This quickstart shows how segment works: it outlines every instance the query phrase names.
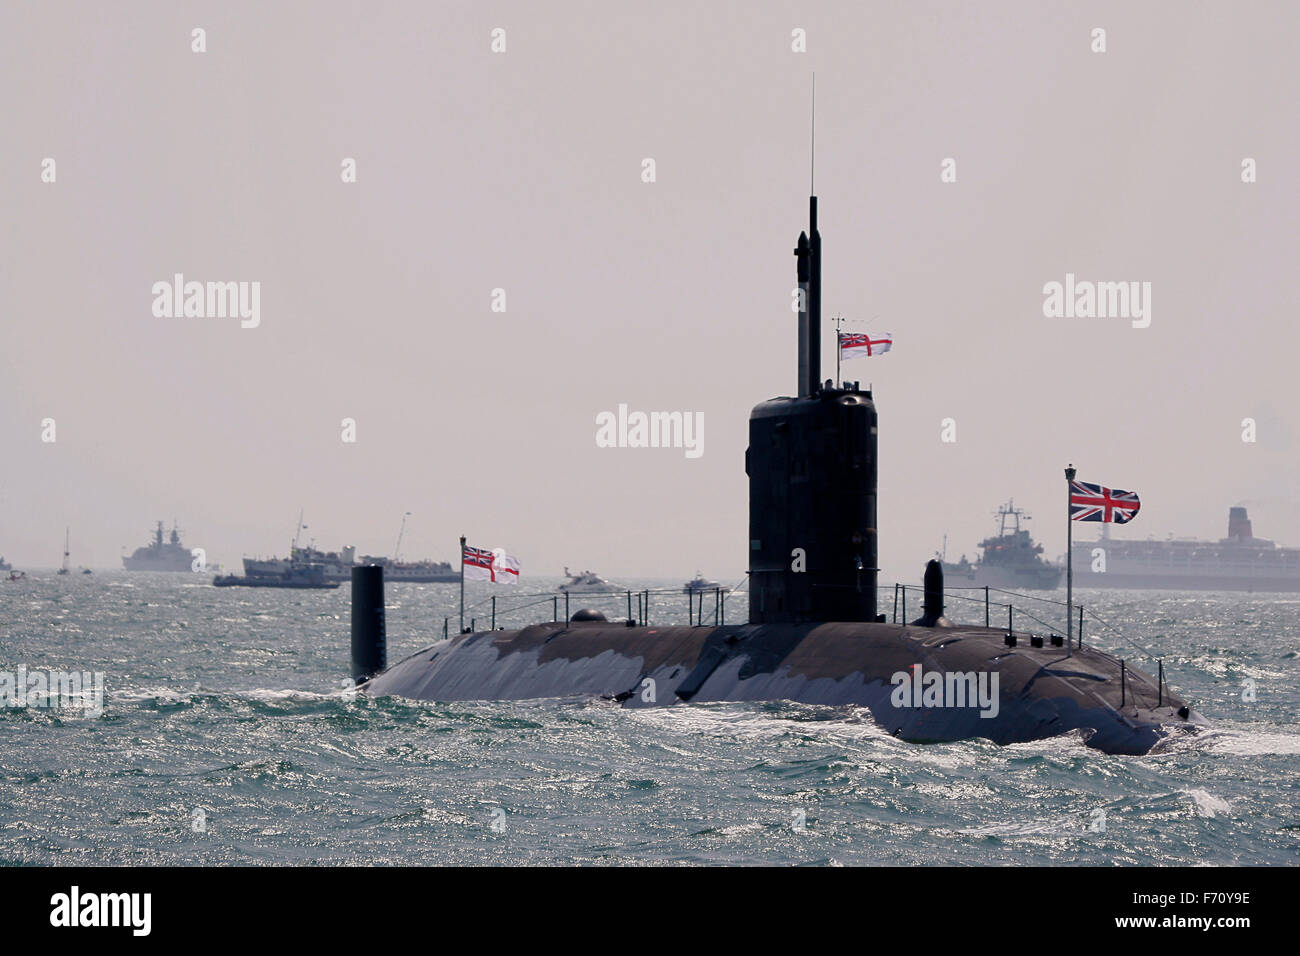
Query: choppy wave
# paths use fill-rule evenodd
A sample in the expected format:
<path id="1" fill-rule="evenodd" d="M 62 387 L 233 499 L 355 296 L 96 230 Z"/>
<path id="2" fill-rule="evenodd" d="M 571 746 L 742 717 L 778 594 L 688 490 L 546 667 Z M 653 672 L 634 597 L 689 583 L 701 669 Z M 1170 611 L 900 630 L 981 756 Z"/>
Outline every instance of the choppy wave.
<path id="1" fill-rule="evenodd" d="M 1300 763 L 1300 643 L 1293 603 L 1250 596 L 1125 596 L 1109 610 L 1100 594 L 1088 598 L 1138 643 L 1164 648 L 1168 678 L 1210 722 L 1200 733 L 1175 736 L 1141 759 L 1100 754 L 1075 735 L 1003 747 L 982 740 L 914 746 L 890 737 L 862 709 L 785 703 L 713 704 L 629 710 L 595 699 L 453 704 L 370 698 L 342 688 L 348 672 L 347 594 L 234 594 L 151 576 L 117 580 L 106 575 L 71 594 L 52 578 L 0 596 L 0 667 L 92 669 L 106 673 L 105 714 L 91 718 L 27 707 L 0 710 L 0 860 L 13 862 L 160 863 L 453 863 L 1114 864 L 1288 863 L 1300 858 L 1295 772 Z M 454 587 L 396 596 L 388 612 L 392 660 L 428 642 L 452 607 Z M 1255 681 L 1253 701 L 1241 691 L 1246 679 Z"/>

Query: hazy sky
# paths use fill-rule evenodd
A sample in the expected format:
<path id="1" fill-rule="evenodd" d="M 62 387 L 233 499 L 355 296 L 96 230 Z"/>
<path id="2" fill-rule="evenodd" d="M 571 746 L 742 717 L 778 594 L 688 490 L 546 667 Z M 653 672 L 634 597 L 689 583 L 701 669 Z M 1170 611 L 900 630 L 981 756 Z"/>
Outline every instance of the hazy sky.
<path id="1" fill-rule="evenodd" d="M 409 509 L 405 555 L 453 560 L 457 535 L 519 554 L 526 574 L 555 575 L 565 563 L 619 575 L 738 577 L 747 559 L 746 419 L 752 405 L 795 388 L 794 243 L 807 218 L 809 76 L 817 71 L 817 150 L 826 318 L 842 312 L 852 329 L 895 333 L 891 354 L 846 363 L 845 377 L 873 383 L 880 416 L 881 581 L 915 578 L 947 532 L 949 555 L 973 554 L 1005 498 L 1030 509 L 1049 556 L 1065 549 L 1063 466 L 1072 459 L 1082 478 L 1140 492 L 1141 516 L 1120 534 L 1223 536 L 1230 504 L 1248 504 L 1257 534 L 1300 546 L 1297 263 L 1300 259 L 1299 9 L 1294 3 L 952 3 L 13 3 L 0 10 L 0 552 L 21 566 L 55 566 L 70 524 L 75 563 L 107 568 L 173 516 L 213 561 L 286 551 L 300 507 L 319 545 L 387 553 Z M 244 329 L 237 318 L 155 318 L 151 286 L 180 272 L 189 280 L 261 282 L 260 327 Z M 1043 286 L 1072 272 L 1081 280 L 1151 282 L 1151 327 L 1116 318 L 1045 318 Z M 623 403 L 633 410 L 703 412 L 705 450 L 597 448 L 595 416 Z M 833 335 L 826 320 L 823 368 L 834 373 Z M 343 158 L 357 160 L 357 183 L 341 182 Z M 357 442 L 341 441 L 341 419 L 355 418 Z M 191 52 L 193 28 L 206 30 L 206 53 Z M 1242 183 L 1244 158 L 1256 160 L 1258 182 Z M 1257 442 L 1240 440 L 1245 417 L 1257 421 Z M 506 30 L 506 53 L 490 51 L 495 27 Z M 794 29 L 806 30 L 807 53 L 791 52 Z M 56 160 L 56 183 L 41 182 L 43 159 Z M 946 157 L 956 159 L 957 182 L 940 181 Z M 956 419 L 957 442 L 940 441 L 946 417 Z M 642 182 L 642 159 L 655 159 L 656 182 Z M 42 442 L 44 418 L 55 419 L 57 442 Z M 1106 53 L 1091 51 L 1096 27 L 1106 29 Z M 495 288 L 506 290 L 506 312 L 491 311 Z"/>

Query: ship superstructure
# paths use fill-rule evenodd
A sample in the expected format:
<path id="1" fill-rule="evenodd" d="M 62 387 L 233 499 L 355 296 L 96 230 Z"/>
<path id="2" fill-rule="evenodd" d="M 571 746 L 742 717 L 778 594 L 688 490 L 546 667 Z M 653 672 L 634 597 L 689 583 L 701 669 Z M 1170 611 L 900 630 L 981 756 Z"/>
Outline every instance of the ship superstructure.
<path id="1" fill-rule="evenodd" d="M 171 530 L 164 540 L 164 522 L 157 521 L 153 539 L 148 545 L 136 549 L 133 554 L 122 558 L 124 568 L 129 571 L 187 572 L 193 571 L 193 555 L 181 542 L 179 530 L 174 522 Z"/>
<path id="2" fill-rule="evenodd" d="M 1013 500 L 998 509 L 999 533 L 980 542 L 982 554 L 978 561 L 971 563 L 963 556 L 957 563 L 944 562 L 943 567 L 946 582 L 955 587 L 989 587 L 1018 590 L 1025 589 L 1050 590 L 1056 588 L 1061 580 L 1063 568 L 1049 563 L 1041 557 L 1043 546 L 1036 543 L 1021 525 L 1031 517 L 1022 509 L 1015 508 Z"/>

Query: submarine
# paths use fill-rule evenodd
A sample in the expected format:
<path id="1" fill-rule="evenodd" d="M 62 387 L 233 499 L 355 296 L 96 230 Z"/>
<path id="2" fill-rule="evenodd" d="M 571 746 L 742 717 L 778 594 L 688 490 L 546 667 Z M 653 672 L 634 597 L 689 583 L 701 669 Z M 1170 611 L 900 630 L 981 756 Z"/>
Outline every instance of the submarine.
<path id="1" fill-rule="evenodd" d="M 1195 731 L 1205 721 L 1165 686 L 1163 668 L 1157 678 L 1074 639 L 954 624 L 945 617 L 942 565 L 932 560 L 926 568 L 923 616 L 909 623 L 889 623 L 877 609 L 877 416 L 873 395 L 856 383 L 820 381 L 821 247 L 815 194 L 809 202 L 810 223 L 795 246 L 799 295 L 796 396 L 769 399 L 751 410 L 745 468 L 749 483 L 749 618 L 747 624 L 672 626 L 609 622 L 597 611 L 580 610 L 569 619 L 510 630 L 471 631 L 447 636 L 387 667 L 382 567 L 353 568 L 352 677 L 359 692 L 431 701 L 487 701 L 588 697 L 631 709 L 730 701 L 789 701 L 817 705 L 866 707 L 877 725 L 906 742 L 932 743 L 981 738 L 1005 745 L 1077 732 L 1089 746 L 1110 754 L 1143 755 L 1178 733 Z"/>

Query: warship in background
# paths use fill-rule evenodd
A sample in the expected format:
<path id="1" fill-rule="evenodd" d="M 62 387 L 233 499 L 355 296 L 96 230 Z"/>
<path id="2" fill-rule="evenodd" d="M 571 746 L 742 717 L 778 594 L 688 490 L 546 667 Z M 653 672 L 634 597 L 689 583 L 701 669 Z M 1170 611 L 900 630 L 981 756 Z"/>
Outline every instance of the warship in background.
<path id="1" fill-rule="evenodd" d="M 998 509 L 999 533 L 979 543 L 983 553 L 979 561 L 971 564 L 964 555 L 958 563 L 943 562 L 944 579 L 956 587 L 990 587 L 1008 589 L 1053 590 L 1060 582 L 1064 569 L 1041 558 L 1043 547 L 1033 541 L 1028 531 L 1022 529 L 1020 522 L 1030 520 L 1030 516 L 1021 509 L 1016 509 L 1012 500 Z"/>
<path id="2" fill-rule="evenodd" d="M 4 557 L 0 554 L 0 572 L 12 570 L 12 565 L 6 561 Z"/>
<path id="3" fill-rule="evenodd" d="M 1076 586 L 1083 587 L 1169 590 L 1219 590 L 1275 592 L 1300 592 L 1300 548 L 1280 548 L 1271 540 L 1254 537 L 1246 507 L 1230 507 L 1227 537 L 1218 541 L 1190 539 L 1146 540 L 1113 539 L 1108 536 L 1109 526 L 1103 526 L 1103 537 L 1091 542 L 1074 541 L 1073 556 Z"/>
<path id="4" fill-rule="evenodd" d="M 136 549 L 133 554 L 122 558 L 124 568 L 129 571 L 189 572 L 193 569 L 193 557 L 188 549 L 181 544 L 179 531 L 174 522 L 167 540 L 164 542 L 164 523 L 158 520 L 154 534 L 154 540 L 148 545 Z"/>

